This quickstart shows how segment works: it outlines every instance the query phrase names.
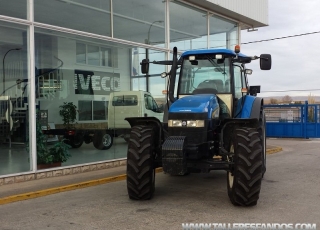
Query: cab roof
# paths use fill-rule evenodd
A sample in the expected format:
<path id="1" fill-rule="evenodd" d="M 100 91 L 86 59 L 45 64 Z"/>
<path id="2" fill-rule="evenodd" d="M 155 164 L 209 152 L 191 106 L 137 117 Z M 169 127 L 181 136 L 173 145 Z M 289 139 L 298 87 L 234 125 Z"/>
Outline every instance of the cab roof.
<path id="1" fill-rule="evenodd" d="M 236 54 L 233 50 L 227 49 L 197 49 L 199 50 L 194 50 L 186 51 L 183 53 L 182 53 L 181 57 L 183 57 L 193 55 L 210 54 L 223 54 L 227 55 L 236 56 Z M 241 57 L 247 57 L 247 56 L 241 53 L 238 53 L 238 56 Z"/>

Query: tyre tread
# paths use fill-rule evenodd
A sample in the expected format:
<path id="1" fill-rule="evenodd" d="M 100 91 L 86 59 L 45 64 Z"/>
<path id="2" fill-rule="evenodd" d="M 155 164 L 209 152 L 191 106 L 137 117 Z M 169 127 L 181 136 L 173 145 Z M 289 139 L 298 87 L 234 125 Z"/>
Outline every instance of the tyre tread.
<path id="1" fill-rule="evenodd" d="M 260 138 L 259 133 L 256 129 L 252 128 L 241 128 L 235 130 L 234 138 L 233 140 L 235 151 L 234 156 L 234 166 L 233 170 L 234 180 L 232 188 L 231 189 L 228 182 L 228 191 L 229 197 L 231 201 L 234 205 L 247 206 L 251 206 L 256 205 L 259 198 L 261 188 L 262 172 L 263 163 L 262 162 L 262 147 Z"/>
<path id="2" fill-rule="evenodd" d="M 147 200 L 152 198 L 154 191 L 154 172 L 153 141 L 154 132 L 152 128 L 148 126 L 139 125 L 139 126 L 133 126 L 130 135 L 130 141 L 128 142 L 127 161 L 127 186 L 128 194 L 130 199 L 139 200 Z"/>

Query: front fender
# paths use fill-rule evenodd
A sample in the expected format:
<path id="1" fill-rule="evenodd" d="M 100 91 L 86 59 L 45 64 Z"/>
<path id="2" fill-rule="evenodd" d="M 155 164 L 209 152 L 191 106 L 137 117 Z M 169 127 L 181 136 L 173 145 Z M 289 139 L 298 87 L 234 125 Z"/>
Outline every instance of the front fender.
<path id="1" fill-rule="evenodd" d="M 129 118 L 125 118 L 129 123 L 131 127 L 139 125 L 150 126 L 152 126 L 153 127 L 155 131 L 154 136 L 155 134 L 155 143 L 154 143 L 158 150 L 160 148 L 162 143 L 164 139 L 164 132 L 162 126 L 162 124 L 159 119 L 158 119 L 154 117 L 127 117 Z"/>
<path id="2" fill-rule="evenodd" d="M 239 100 L 238 103 L 237 109 L 238 111 L 241 107 L 241 112 L 237 112 L 238 115 L 237 118 L 241 118 L 243 119 L 250 118 L 254 118 L 259 119 L 261 115 L 261 110 L 263 107 L 263 98 L 256 97 L 248 95 L 247 95 L 243 98 L 244 100 L 243 106 L 242 104 L 241 106 L 242 100 Z"/>

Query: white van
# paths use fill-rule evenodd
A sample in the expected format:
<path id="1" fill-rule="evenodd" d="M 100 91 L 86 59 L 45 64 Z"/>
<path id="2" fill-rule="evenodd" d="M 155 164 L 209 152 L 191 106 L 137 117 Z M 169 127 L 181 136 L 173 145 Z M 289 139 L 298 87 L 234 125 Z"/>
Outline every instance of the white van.
<path id="1" fill-rule="evenodd" d="M 119 129 L 126 128 L 131 129 L 130 125 L 124 118 L 131 117 L 154 117 L 158 118 L 162 123 L 163 119 L 163 112 L 149 92 L 139 91 L 121 91 L 119 92 L 114 92 L 110 94 L 110 98 L 108 108 L 108 129 Z"/>

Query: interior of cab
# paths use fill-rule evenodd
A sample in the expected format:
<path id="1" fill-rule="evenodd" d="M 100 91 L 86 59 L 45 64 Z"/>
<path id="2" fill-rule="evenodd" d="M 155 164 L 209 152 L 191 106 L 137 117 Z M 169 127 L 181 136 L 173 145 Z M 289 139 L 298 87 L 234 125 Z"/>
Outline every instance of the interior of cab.
<path id="1" fill-rule="evenodd" d="M 193 92 L 193 94 L 214 94 L 221 93 L 225 92 L 225 89 L 223 81 L 219 79 L 214 79 L 216 80 L 206 80 L 200 83 L 197 87 Z"/>

